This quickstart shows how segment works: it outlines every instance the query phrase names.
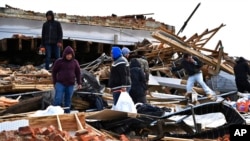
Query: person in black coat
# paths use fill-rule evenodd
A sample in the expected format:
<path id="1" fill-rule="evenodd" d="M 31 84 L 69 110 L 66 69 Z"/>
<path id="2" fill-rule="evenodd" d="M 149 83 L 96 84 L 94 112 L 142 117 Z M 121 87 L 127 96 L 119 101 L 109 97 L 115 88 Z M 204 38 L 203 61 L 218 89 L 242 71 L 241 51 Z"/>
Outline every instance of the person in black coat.
<path id="1" fill-rule="evenodd" d="M 250 84 L 248 80 L 248 75 L 250 75 L 250 69 L 248 64 L 245 58 L 241 57 L 236 61 L 236 65 L 234 67 L 235 80 L 237 88 L 239 92 L 244 93 L 245 91 L 250 92 Z"/>
<path id="2" fill-rule="evenodd" d="M 111 53 L 113 61 L 111 68 L 109 79 L 109 84 L 108 84 L 111 89 L 111 91 L 113 95 L 114 106 L 116 105 L 121 93 L 127 91 L 128 88 L 130 88 L 130 82 L 129 65 L 127 59 L 122 56 L 122 52 L 119 46 L 113 46 L 112 49 Z"/>
<path id="3" fill-rule="evenodd" d="M 131 59 L 130 66 L 131 85 L 131 89 L 130 89 L 129 93 L 134 103 L 146 103 L 146 97 L 145 93 L 146 89 L 147 81 L 143 71 L 140 65 L 140 64 L 136 58 L 132 58 L 134 59 Z"/>
<path id="4" fill-rule="evenodd" d="M 60 58 L 60 54 L 62 46 L 63 38 L 63 33 L 62 29 L 61 24 L 60 22 L 55 20 L 53 11 L 49 10 L 46 14 L 47 21 L 44 24 L 43 22 L 42 31 L 42 36 L 41 47 L 44 48 L 45 48 L 46 54 L 45 63 L 45 67 L 48 71 L 50 68 L 49 64 L 50 65 L 52 54 L 54 54 L 54 58 L 55 60 L 59 58 Z"/>
<path id="5" fill-rule="evenodd" d="M 216 96 L 215 92 L 211 89 L 207 85 L 204 81 L 203 79 L 203 75 L 201 69 L 202 65 L 203 67 L 203 62 L 196 57 L 197 56 L 193 56 L 190 54 L 186 53 L 183 55 L 183 59 L 180 66 L 174 67 L 172 67 L 172 71 L 177 71 L 183 68 L 188 75 L 187 83 L 186 88 L 187 95 L 189 95 L 192 93 L 192 89 L 194 85 L 195 82 L 198 82 L 204 91 L 206 93 L 207 97 L 211 98 L 212 100 L 216 100 Z"/>

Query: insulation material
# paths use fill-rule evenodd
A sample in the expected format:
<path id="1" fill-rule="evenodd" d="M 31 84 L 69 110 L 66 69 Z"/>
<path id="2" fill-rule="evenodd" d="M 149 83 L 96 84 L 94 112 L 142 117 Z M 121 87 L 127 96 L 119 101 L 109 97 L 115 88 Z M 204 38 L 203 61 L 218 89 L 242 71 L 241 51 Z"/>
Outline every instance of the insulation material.
<path id="1" fill-rule="evenodd" d="M 18 130 L 19 126 L 20 127 L 28 126 L 29 125 L 29 121 L 25 119 L 23 120 L 8 121 L 0 123 L 0 132 L 4 131 L 17 130 Z"/>
<path id="2" fill-rule="evenodd" d="M 225 72 L 224 71 L 220 71 L 217 75 L 212 76 L 210 80 L 208 80 L 208 83 L 207 81 L 209 87 L 216 91 L 225 92 L 233 91 L 237 91 L 237 89 L 235 81 L 235 76 Z"/>

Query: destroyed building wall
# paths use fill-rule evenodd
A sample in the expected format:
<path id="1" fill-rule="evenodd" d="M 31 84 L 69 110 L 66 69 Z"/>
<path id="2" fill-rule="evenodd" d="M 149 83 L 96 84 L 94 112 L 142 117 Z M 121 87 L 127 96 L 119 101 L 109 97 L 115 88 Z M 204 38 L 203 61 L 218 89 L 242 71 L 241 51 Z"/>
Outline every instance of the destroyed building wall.
<path id="1" fill-rule="evenodd" d="M 147 40 L 157 42 L 159 42 L 151 37 L 150 33 L 157 28 L 163 28 L 173 33 L 175 32 L 174 26 L 169 25 L 156 21 L 152 18 L 148 18 L 144 15 L 132 15 L 118 16 L 113 14 L 110 16 L 103 17 L 97 16 L 88 16 L 68 15 L 64 13 L 55 13 L 56 20 L 60 21 L 62 25 L 64 35 L 63 40 L 63 46 L 65 47 L 69 45 L 75 49 L 77 59 L 82 63 L 92 60 L 97 57 L 102 53 L 110 54 L 110 50 L 112 45 L 128 46 L 132 50 L 136 43 L 140 42 L 146 38 Z M 0 61 L 5 63 L 7 57 L 7 62 L 20 64 L 24 62 L 35 61 L 35 64 L 41 64 L 44 57 L 37 55 L 41 41 L 41 30 L 43 22 L 46 20 L 45 13 L 42 13 L 14 8 L 10 6 L 6 5 L 6 7 L 0 7 L 0 52 L 1 56 Z"/>

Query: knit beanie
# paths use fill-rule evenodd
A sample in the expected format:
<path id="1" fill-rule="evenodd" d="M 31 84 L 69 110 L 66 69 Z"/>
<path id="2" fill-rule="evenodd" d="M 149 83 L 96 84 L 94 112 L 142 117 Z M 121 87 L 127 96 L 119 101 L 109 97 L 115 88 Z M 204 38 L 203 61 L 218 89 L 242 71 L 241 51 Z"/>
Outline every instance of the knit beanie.
<path id="1" fill-rule="evenodd" d="M 112 58 L 115 60 L 122 56 L 122 52 L 120 48 L 121 47 L 115 46 L 113 47 L 112 48 Z"/>
<path id="2" fill-rule="evenodd" d="M 54 15 L 53 11 L 50 10 L 46 12 L 46 17 L 49 16 L 54 16 Z"/>
<path id="3" fill-rule="evenodd" d="M 130 53 L 130 51 L 127 47 L 123 47 L 122 49 L 122 53 L 124 57 L 125 56 Z"/>

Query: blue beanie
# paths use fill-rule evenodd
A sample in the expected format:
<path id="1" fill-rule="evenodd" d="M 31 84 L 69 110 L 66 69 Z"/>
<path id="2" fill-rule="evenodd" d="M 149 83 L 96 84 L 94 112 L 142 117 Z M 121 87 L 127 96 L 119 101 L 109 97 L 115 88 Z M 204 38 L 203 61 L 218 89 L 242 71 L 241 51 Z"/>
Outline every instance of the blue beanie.
<path id="1" fill-rule="evenodd" d="M 120 48 L 120 47 L 115 46 L 113 47 L 112 48 L 112 58 L 115 60 L 122 56 L 122 52 Z"/>
<path id="2" fill-rule="evenodd" d="M 130 51 L 127 47 L 123 47 L 122 49 L 122 53 L 124 57 L 125 56 L 130 53 Z"/>

